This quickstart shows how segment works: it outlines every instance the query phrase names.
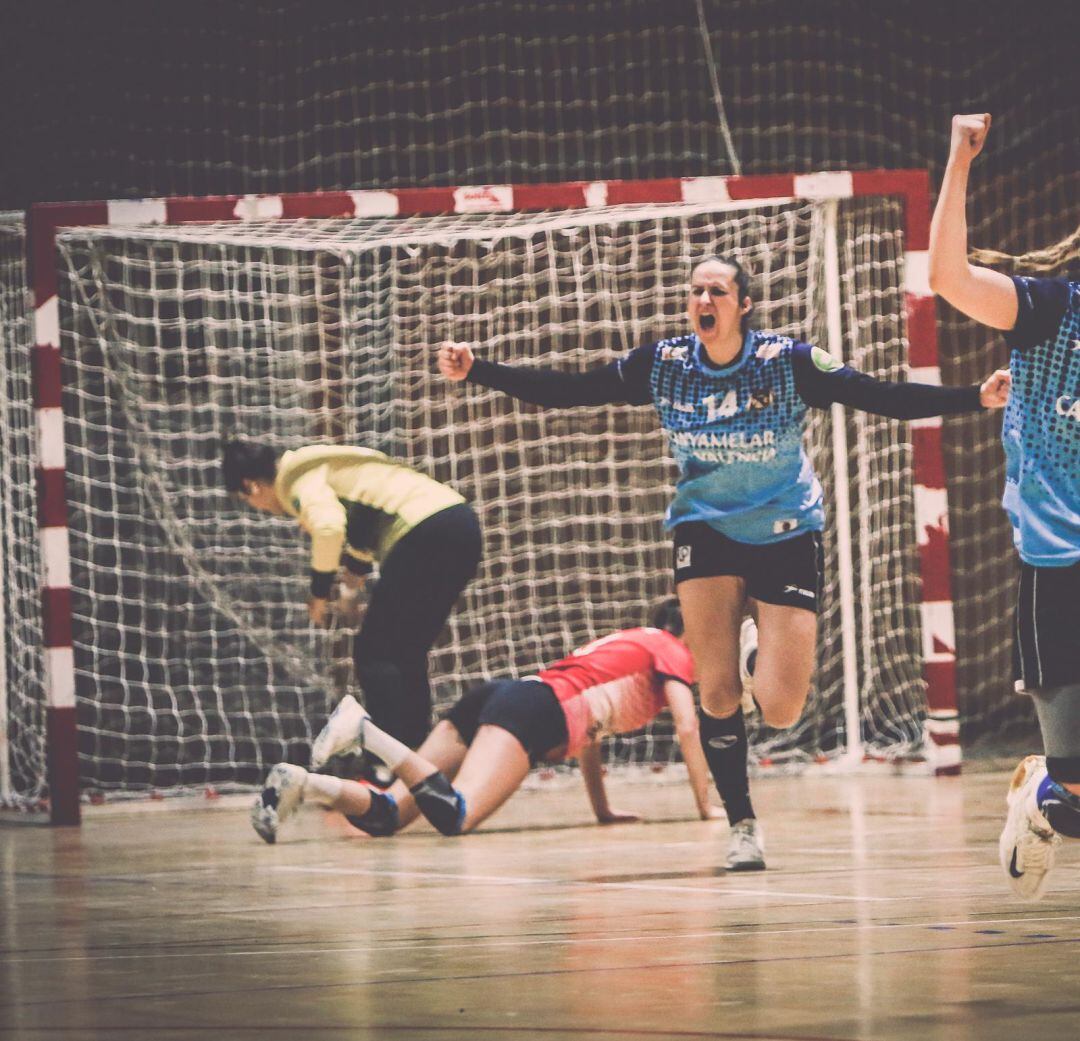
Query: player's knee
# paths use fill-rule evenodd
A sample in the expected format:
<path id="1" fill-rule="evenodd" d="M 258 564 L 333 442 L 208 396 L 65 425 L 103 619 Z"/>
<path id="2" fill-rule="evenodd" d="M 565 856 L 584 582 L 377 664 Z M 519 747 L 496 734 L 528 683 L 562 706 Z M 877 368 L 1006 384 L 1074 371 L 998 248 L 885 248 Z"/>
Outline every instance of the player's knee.
<path id="1" fill-rule="evenodd" d="M 466 807 L 464 798 L 450 783 L 441 772 L 437 771 L 410 789 L 418 808 L 427 820 L 443 835 L 450 836 L 461 834 L 465 821 Z"/>
<path id="2" fill-rule="evenodd" d="M 399 810 L 395 799 L 388 793 L 371 791 L 371 805 L 367 812 L 361 815 L 346 815 L 346 819 L 355 827 L 374 837 L 385 837 L 394 834 L 399 826 Z"/>
<path id="3" fill-rule="evenodd" d="M 741 684 L 728 682 L 721 680 L 703 678 L 699 683 L 699 694 L 702 707 L 710 715 L 720 718 L 729 716 L 741 705 L 742 691 Z"/>
<path id="4" fill-rule="evenodd" d="M 755 676 L 754 696 L 760 708 L 763 722 L 770 727 L 776 729 L 788 729 L 794 726 L 801 718 L 809 690 L 808 686 L 802 689 L 793 689 L 789 687 L 772 685 Z"/>

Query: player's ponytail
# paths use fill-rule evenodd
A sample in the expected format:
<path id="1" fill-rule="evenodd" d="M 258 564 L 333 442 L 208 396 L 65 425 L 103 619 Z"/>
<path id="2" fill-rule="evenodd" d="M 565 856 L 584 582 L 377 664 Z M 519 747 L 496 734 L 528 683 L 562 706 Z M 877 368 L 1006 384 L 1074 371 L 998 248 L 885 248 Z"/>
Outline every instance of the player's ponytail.
<path id="1" fill-rule="evenodd" d="M 1076 270 L 1080 252 L 1080 225 L 1076 230 L 1052 246 L 1018 255 L 1013 255 L 989 249 L 975 249 L 970 252 L 969 259 L 979 265 L 997 267 L 1010 274 L 1052 275 Z"/>
<path id="2" fill-rule="evenodd" d="M 678 599 L 674 597 L 668 597 L 651 606 L 649 614 L 649 623 L 650 627 L 664 630 L 681 639 L 684 632 L 684 626 L 681 609 Z"/>
<path id="3" fill-rule="evenodd" d="M 744 335 L 748 331 L 751 317 L 753 313 L 753 296 L 751 292 L 751 276 L 738 259 L 730 255 L 713 254 L 701 258 L 693 264 L 692 271 L 696 269 L 703 264 L 711 262 L 719 263 L 734 270 L 739 303 L 741 305 L 744 299 L 749 297 L 751 301 L 751 309 L 741 317 L 740 330 Z"/>

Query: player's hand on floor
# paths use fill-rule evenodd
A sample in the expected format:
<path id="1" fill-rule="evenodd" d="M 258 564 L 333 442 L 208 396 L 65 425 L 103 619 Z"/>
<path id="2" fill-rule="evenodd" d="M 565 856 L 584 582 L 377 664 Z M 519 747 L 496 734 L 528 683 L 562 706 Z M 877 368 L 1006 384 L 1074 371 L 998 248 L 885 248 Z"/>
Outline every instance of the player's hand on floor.
<path id="1" fill-rule="evenodd" d="M 637 822 L 641 820 L 640 815 L 629 811 L 614 809 L 609 809 L 605 813 L 597 815 L 598 822 L 602 825 Z"/>
<path id="2" fill-rule="evenodd" d="M 722 807 L 718 807 L 713 805 L 709 805 L 704 813 L 701 814 L 701 820 L 726 820 L 727 816 L 725 811 Z"/>

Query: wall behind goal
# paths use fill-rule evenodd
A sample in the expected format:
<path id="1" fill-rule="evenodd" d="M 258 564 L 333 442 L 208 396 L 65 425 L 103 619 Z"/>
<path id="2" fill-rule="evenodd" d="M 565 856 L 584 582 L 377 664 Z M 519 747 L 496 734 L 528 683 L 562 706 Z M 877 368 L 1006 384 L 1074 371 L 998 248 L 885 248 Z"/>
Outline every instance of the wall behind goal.
<path id="1" fill-rule="evenodd" d="M 1074 152 L 1080 126 L 1070 79 L 1080 15 L 1076 4 L 1053 2 L 1017 18 L 1014 8 L 985 2 L 868 4 L 845 0 L 809 5 L 769 0 L 701 0 L 708 32 L 702 35 L 697 0 L 601 0 L 573 3 L 480 2 L 466 6 L 411 0 L 392 5 L 241 0 L 227 3 L 75 5 L 54 3 L 3 6 L 0 33 L 8 42 L 5 97 L 23 96 L 32 82 L 34 102 L 4 110 L 6 163 L 0 183 L 0 205 L 22 206 L 34 200 L 673 176 L 783 170 L 928 166 L 937 185 L 953 110 L 991 110 L 995 129 L 973 180 L 973 241 L 1015 251 L 1054 241 L 1076 224 L 1080 208 Z M 1007 696 L 1013 552 L 998 501 L 1003 473 L 994 419 L 974 417 L 948 425 L 961 710 L 971 737 L 1026 718 L 1027 706 Z M 947 382 L 972 381 L 1004 357 L 1000 341 L 942 306 L 942 369 Z M 713 89 L 714 67 L 733 146 L 729 152 Z"/>

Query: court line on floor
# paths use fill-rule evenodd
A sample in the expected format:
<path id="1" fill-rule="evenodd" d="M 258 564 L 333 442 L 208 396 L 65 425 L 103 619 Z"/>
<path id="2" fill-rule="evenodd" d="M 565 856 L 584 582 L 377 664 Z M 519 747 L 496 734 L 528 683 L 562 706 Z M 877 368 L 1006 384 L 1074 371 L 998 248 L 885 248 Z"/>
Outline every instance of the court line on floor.
<path id="1" fill-rule="evenodd" d="M 494 884 L 512 886 L 572 886 L 664 892 L 707 894 L 717 896 L 758 896 L 835 901 L 892 903 L 904 897 L 881 897 L 848 895 L 829 893 L 806 893 L 772 889 L 748 889 L 729 886 L 715 887 L 685 886 L 627 882 L 592 881 L 577 879 L 569 879 L 505 876 L 495 876 L 418 871 L 382 870 L 377 869 L 320 867 L 296 865 L 278 865 L 267 868 L 272 872 L 341 875 L 357 875 L 371 877 L 435 879 L 470 884 Z"/>
<path id="2" fill-rule="evenodd" d="M 416 950 L 439 952 L 461 949 L 465 950 L 554 946 L 579 946 L 641 942 L 654 942 L 660 937 L 654 932 L 644 934 L 577 937 L 562 934 L 536 938 L 507 937 L 496 939 L 469 938 L 461 942 L 441 943 L 434 941 L 398 943 L 384 939 L 369 945 L 327 946 L 316 948 L 303 947 L 304 941 L 294 941 L 290 946 L 229 951 L 216 948 L 210 950 L 166 952 L 158 948 L 151 957 L 172 959 L 298 956 L 401 952 Z M 701 939 L 737 938 L 758 940 L 762 937 L 899 930 L 942 931 L 957 928 L 1015 924 L 1029 925 L 1035 922 L 1057 922 L 1080 921 L 1080 914 L 1040 918 L 1013 918 L 924 922 L 841 923 L 817 926 L 812 923 L 781 928 L 733 930 L 729 928 L 694 932 L 672 931 L 665 937 L 677 942 Z M 146 950 L 113 955 L 99 950 L 76 956 L 58 957 L 5 957 L 5 964 L 28 964 L 101 961 L 147 960 Z M 958 948 L 923 948 L 925 954 L 954 949 L 983 949 L 1051 942 L 1062 943 L 1080 943 L 1080 937 L 1056 937 L 1049 936 L 1020 941 L 985 942 Z M 650 967 L 665 967 L 673 963 L 658 962 Z M 913 953 L 881 951 L 874 954 Z"/>

